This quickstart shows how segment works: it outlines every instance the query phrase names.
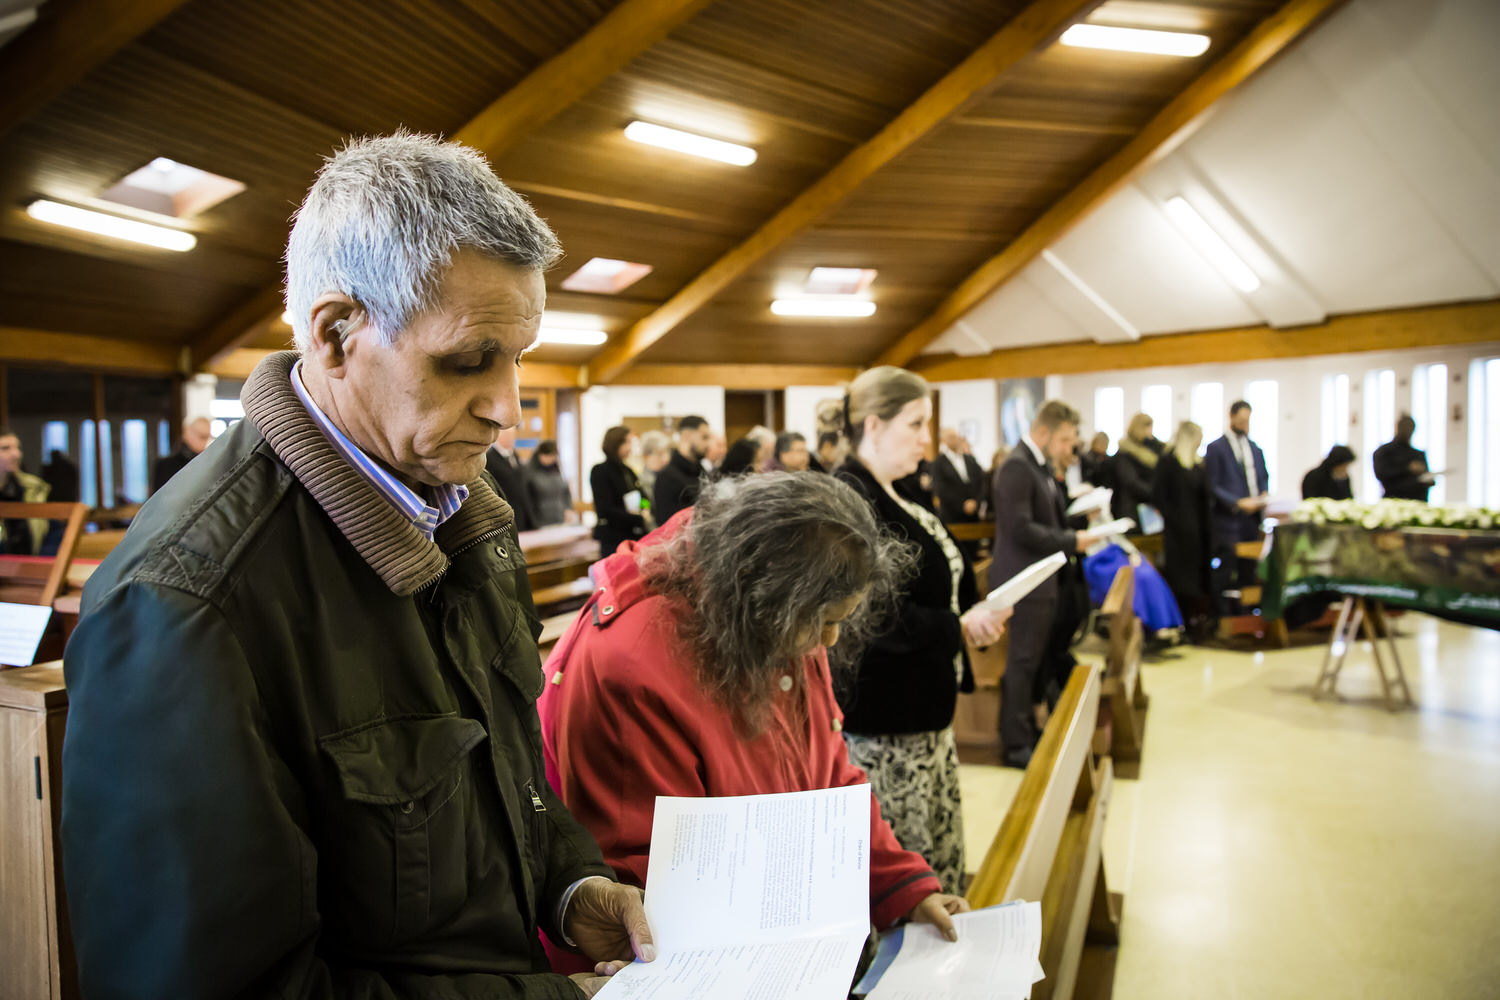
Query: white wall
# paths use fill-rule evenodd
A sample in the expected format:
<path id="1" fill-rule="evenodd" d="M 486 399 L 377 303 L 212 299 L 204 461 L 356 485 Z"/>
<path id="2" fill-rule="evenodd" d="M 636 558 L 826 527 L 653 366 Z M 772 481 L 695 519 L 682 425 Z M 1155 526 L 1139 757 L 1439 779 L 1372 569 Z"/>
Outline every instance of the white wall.
<path id="1" fill-rule="evenodd" d="M 1272 493 L 1279 498 L 1299 498 L 1302 475 L 1321 461 L 1321 396 L 1323 375 L 1344 373 L 1351 377 L 1349 444 L 1356 452 L 1361 470 L 1371 459 L 1364 446 L 1364 376 L 1367 371 L 1390 368 L 1396 373 L 1396 412 L 1410 410 L 1412 371 L 1419 365 L 1444 362 L 1448 367 L 1446 441 L 1448 466 L 1452 469 L 1446 488 L 1447 502 L 1460 502 L 1466 496 L 1468 368 L 1471 359 L 1500 355 L 1500 342 L 1468 346 L 1423 348 L 1391 352 L 1367 352 L 1283 360 L 1265 360 L 1062 375 L 1058 394 L 1083 413 L 1085 439 L 1093 430 L 1095 389 L 1115 385 L 1125 389 L 1126 418 L 1140 409 L 1142 387 L 1163 382 L 1173 387 L 1173 422 L 1188 418 L 1192 385 L 1199 382 L 1222 382 L 1225 406 L 1243 396 L 1248 382 L 1271 378 L 1279 382 L 1278 449 L 1272 475 Z M 1353 476 L 1357 498 L 1364 500 L 1378 499 L 1363 495 L 1363 475 Z M 1393 428 L 1383 428 L 1379 436 L 1382 442 L 1391 438 Z M 1172 429 L 1155 428 L 1158 437 L 1169 438 Z"/>
<path id="2" fill-rule="evenodd" d="M 588 471 L 603 458 L 600 448 L 604 433 L 611 427 L 620 424 L 624 418 L 661 414 L 671 416 L 697 415 L 706 419 L 715 431 L 722 432 L 724 428 L 724 389 L 719 386 L 596 386 L 585 391 L 580 398 L 580 427 L 584 476 L 582 491 L 584 502 L 592 502 L 592 496 L 588 481 Z"/>
<path id="3" fill-rule="evenodd" d="M 818 429 L 817 405 L 827 399 L 842 399 L 844 388 L 837 386 L 789 386 L 784 390 L 785 410 L 785 427 L 780 429 L 800 432 L 806 437 L 810 448 L 816 449 Z"/>
<path id="4" fill-rule="evenodd" d="M 961 428 L 964 423 L 971 420 L 977 422 L 977 432 L 970 436 L 971 451 L 982 467 L 988 469 L 992 458 L 999 445 L 999 397 L 997 381 L 989 379 L 934 383 L 939 396 L 941 424 L 945 427 Z"/>

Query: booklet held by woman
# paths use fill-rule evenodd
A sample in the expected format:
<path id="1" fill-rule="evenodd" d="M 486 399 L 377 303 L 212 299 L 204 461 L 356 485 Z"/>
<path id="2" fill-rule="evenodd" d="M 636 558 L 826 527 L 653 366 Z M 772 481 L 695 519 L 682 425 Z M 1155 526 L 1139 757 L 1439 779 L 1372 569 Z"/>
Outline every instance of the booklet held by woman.
<path id="1" fill-rule="evenodd" d="M 1012 607 L 1034 590 L 1039 585 L 1058 571 L 1066 562 L 1066 556 L 1061 552 L 1056 552 L 1030 565 L 994 589 L 981 604 L 997 611 Z"/>

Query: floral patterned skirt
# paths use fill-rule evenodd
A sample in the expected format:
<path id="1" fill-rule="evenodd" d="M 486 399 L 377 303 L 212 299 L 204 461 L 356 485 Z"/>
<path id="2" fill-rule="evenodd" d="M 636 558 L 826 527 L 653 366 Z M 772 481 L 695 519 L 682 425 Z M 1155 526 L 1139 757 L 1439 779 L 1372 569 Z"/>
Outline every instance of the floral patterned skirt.
<path id="1" fill-rule="evenodd" d="M 903 848 L 921 854 L 941 881 L 944 893 L 961 894 L 965 870 L 965 851 L 957 753 L 952 727 L 936 732 L 875 736 L 843 733 L 851 762 L 866 771 L 883 815 Z"/>

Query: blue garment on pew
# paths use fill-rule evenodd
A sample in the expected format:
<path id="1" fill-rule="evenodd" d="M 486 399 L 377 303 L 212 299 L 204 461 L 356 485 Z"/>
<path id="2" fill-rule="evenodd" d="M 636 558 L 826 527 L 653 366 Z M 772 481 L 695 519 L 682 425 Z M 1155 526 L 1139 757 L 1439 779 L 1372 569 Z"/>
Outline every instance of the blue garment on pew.
<path id="1" fill-rule="evenodd" d="M 1143 559 L 1135 569 L 1134 609 L 1149 632 L 1165 629 L 1182 627 L 1184 623 L 1179 607 L 1170 589 L 1158 571 L 1149 561 Z M 1118 545 L 1110 544 L 1098 552 L 1084 558 L 1083 565 L 1092 603 L 1096 606 L 1102 605 L 1118 570 L 1129 562 L 1129 554 Z"/>

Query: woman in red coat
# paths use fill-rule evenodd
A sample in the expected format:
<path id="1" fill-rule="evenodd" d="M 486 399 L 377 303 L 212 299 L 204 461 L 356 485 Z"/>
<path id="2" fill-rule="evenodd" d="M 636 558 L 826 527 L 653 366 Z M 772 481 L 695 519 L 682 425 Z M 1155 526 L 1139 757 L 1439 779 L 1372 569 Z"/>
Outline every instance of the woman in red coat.
<path id="1" fill-rule="evenodd" d="M 828 653 L 852 654 L 886 604 L 912 558 L 902 545 L 881 533 L 868 506 L 852 488 L 830 477 L 772 473 L 728 479 L 706 486 L 696 505 L 638 543 L 628 542 L 597 567 L 595 578 L 605 581 L 556 647 L 545 668 L 548 684 L 539 705 L 549 780 L 572 814 L 589 829 L 621 881 L 644 887 L 656 796 L 728 796 L 799 791 L 868 783 L 866 775 L 848 761 Z M 920 855 L 902 849 L 872 800 L 871 916 L 877 927 L 887 928 L 904 918 L 931 923 L 951 935 L 950 914 L 968 909 L 962 898 L 941 894 L 939 881 Z"/>

